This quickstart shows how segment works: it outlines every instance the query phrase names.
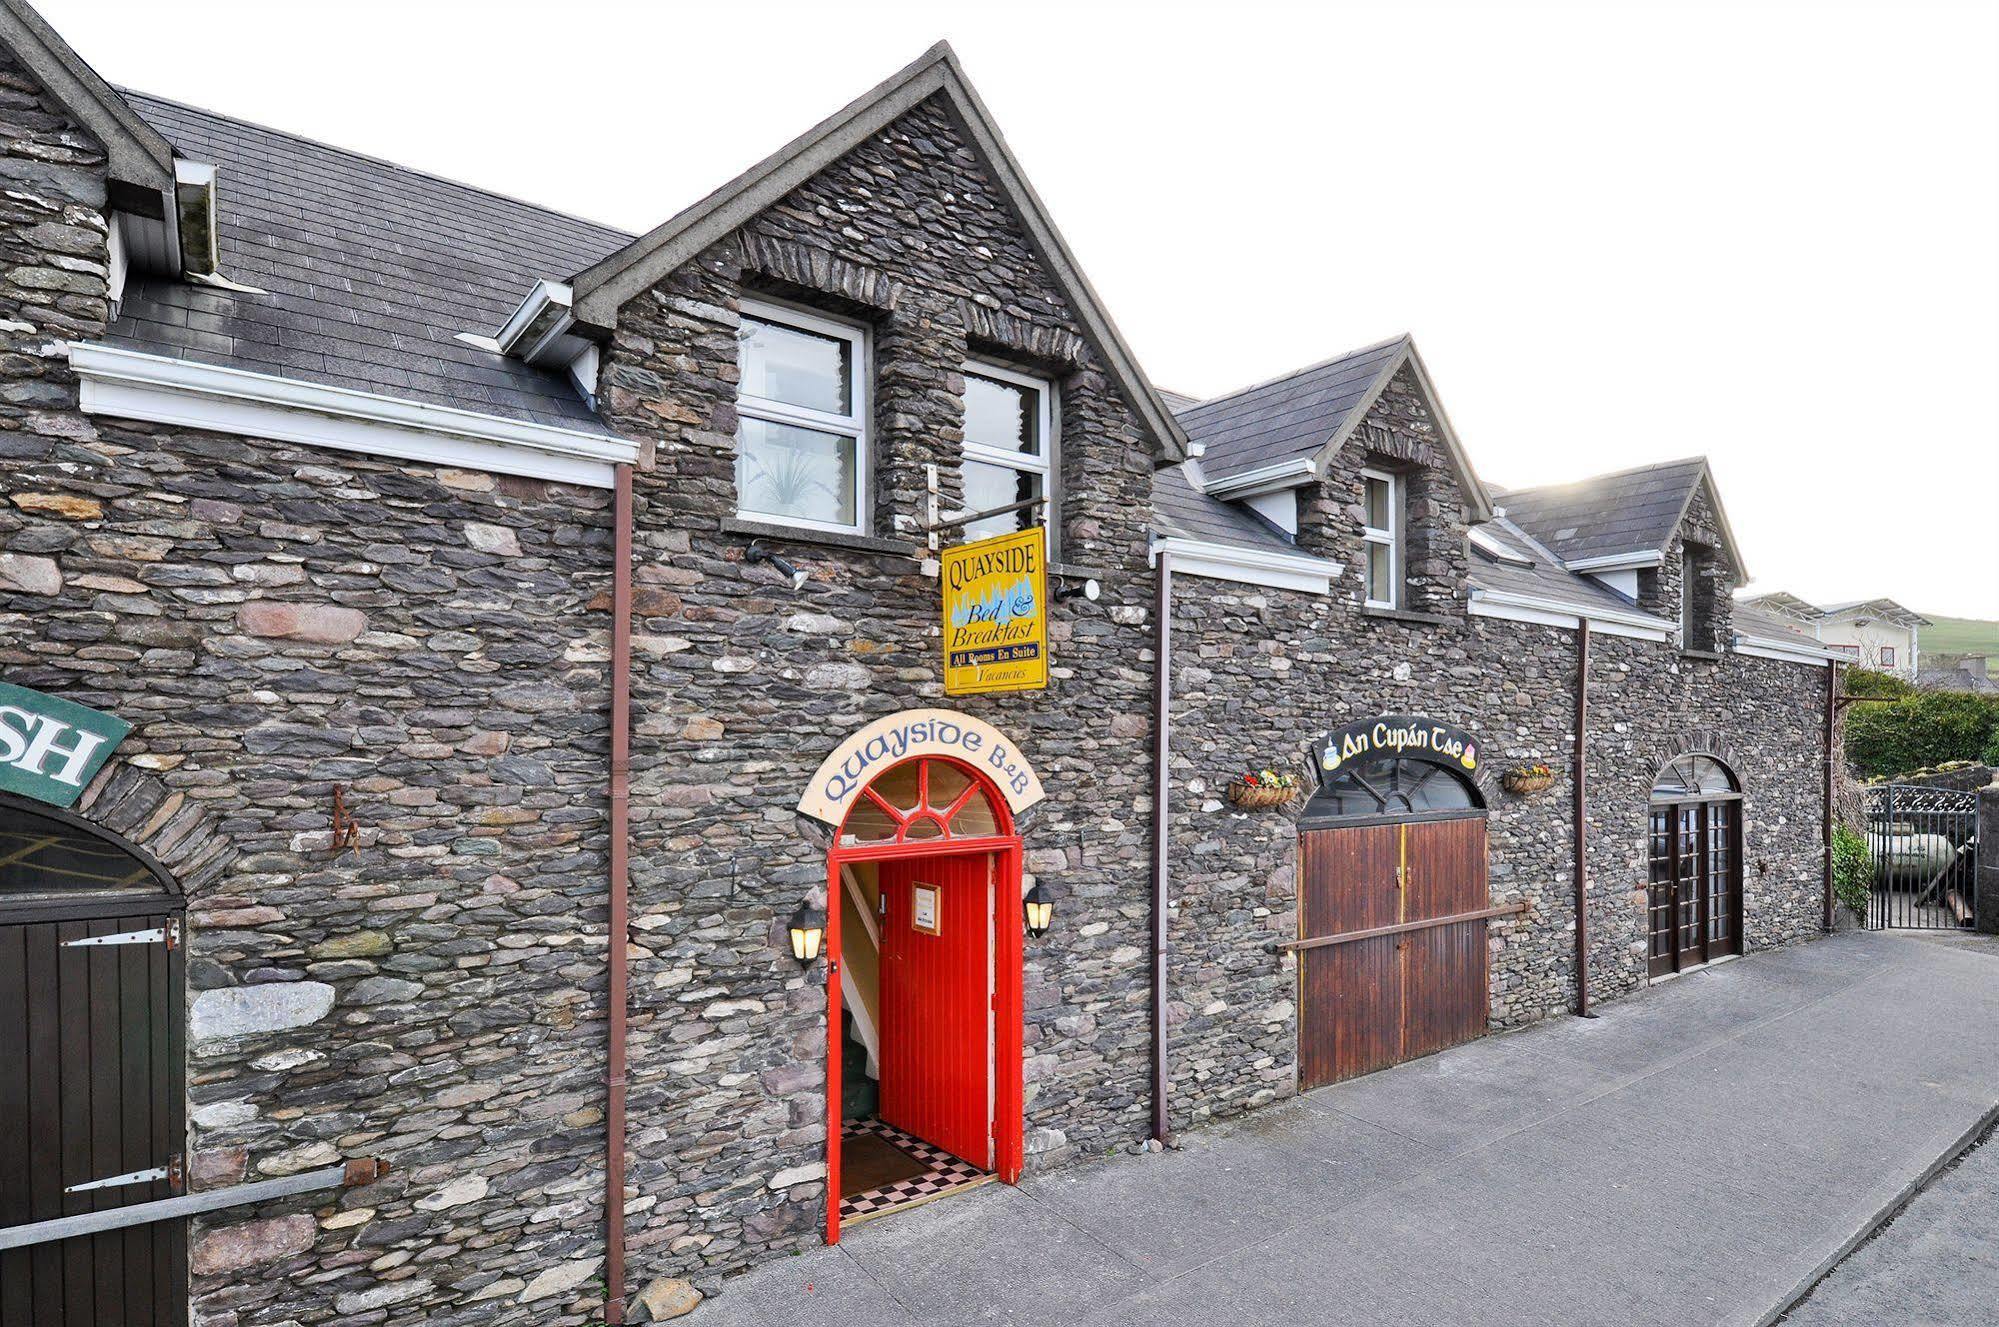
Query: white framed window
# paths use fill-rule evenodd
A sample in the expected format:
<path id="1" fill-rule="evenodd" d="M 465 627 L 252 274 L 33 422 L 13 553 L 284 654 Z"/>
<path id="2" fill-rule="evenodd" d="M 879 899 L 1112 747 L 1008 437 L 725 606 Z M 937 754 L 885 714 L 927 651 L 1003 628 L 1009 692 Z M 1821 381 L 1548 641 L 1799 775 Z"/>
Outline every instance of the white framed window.
<path id="1" fill-rule="evenodd" d="M 1401 545 L 1404 521 L 1404 485 L 1401 477 L 1384 471 L 1363 469 L 1364 501 L 1363 545 L 1366 606 L 1396 608 L 1401 607 L 1402 569 Z"/>
<path id="2" fill-rule="evenodd" d="M 738 334 L 739 384 L 736 477 L 738 515 L 824 531 L 865 533 L 869 525 L 869 340 L 865 327 L 792 308 L 745 300 Z"/>
<path id="3" fill-rule="evenodd" d="M 984 362 L 967 362 L 963 367 L 965 379 L 965 436 L 961 471 L 965 512 L 985 511 L 1038 497 L 1047 499 L 1041 505 L 998 515 L 964 526 L 964 538 L 971 540 L 1021 530 L 1041 522 L 1049 526 L 1051 545 L 1057 529 L 1054 457 L 1056 412 L 1054 386 L 1050 381 Z"/>

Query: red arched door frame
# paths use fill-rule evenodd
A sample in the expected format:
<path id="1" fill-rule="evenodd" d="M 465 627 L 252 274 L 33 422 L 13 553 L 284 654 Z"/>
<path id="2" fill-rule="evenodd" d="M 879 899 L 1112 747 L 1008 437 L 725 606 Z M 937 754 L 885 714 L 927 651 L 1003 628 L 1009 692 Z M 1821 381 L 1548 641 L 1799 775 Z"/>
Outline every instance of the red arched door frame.
<path id="1" fill-rule="evenodd" d="M 884 771 L 863 790 L 837 832 L 828 859 L 825 948 L 828 1008 L 826 1077 L 827 1149 L 826 1241 L 837 1244 L 840 1232 L 840 1144 L 842 1133 L 843 1002 L 840 984 L 842 867 L 857 863 L 941 856 L 993 855 L 995 867 L 994 953 L 994 1128 L 997 1172 L 1003 1183 L 1018 1183 L 1024 1163 L 1023 1005 L 1024 921 L 1022 906 L 1022 846 L 1005 795 L 978 767 L 943 755 L 914 757 Z M 899 809 L 875 790 L 892 773 L 913 764 L 919 766 L 915 808 Z M 983 796 L 992 811 L 994 832 L 959 838 L 950 832 L 952 822 L 975 796 Z M 969 785 L 945 807 L 930 807 L 929 766 L 947 765 L 968 778 Z M 853 818 L 865 805 L 893 824 L 893 837 L 853 844 L 846 841 Z M 923 829 L 928 837 L 909 838 L 912 829 Z"/>

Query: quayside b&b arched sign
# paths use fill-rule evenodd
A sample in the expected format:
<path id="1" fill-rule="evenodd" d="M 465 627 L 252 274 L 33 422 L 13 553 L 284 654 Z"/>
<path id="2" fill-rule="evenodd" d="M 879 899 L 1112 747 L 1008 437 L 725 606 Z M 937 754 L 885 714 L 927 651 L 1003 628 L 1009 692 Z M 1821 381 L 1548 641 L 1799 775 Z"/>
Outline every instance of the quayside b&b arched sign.
<path id="1" fill-rule="evenodd" d="M 1042 782 L 1016 744 L 989 723 L 969 715 L 944 709 L 908 710 L 874 721 L 846 738 L 818 767 L 796 807 L 800 813 L 837 827 L 864 788 L 887 769 L 919 756 L 944 756 L 981 770 L 1003 796 L 1014 816 L 1043 800 Z"/>

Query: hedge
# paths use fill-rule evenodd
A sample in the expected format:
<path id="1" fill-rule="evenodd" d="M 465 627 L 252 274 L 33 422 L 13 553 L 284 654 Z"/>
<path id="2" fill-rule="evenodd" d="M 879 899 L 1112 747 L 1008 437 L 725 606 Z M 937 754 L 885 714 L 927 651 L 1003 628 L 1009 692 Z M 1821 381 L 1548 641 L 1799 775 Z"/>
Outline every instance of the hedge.
<path id="1" fill-rule="evenodd" d="M 1852 705 L 1845 718 L 1846 750 L 1850 764 L 1864 777 L 1891 776 L 1956 760 L 1977 761 L 1999 752 L 1999 697 L 1965 692 L 1931 691 L 1906 694 L 1891 701 Z"/>

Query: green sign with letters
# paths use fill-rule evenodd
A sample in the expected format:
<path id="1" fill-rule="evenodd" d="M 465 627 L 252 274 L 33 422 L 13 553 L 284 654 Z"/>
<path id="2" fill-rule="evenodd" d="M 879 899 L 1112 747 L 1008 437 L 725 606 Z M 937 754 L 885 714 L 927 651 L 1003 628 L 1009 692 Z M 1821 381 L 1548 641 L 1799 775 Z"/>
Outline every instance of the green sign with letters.
<path id="1" fill-rule="evenodd" d="M 59 807 L 70 807 L 131 729 L 125 721 L 85 706 L 10 684 L 0 683 L 0 791 L 16 793 Z"/>

